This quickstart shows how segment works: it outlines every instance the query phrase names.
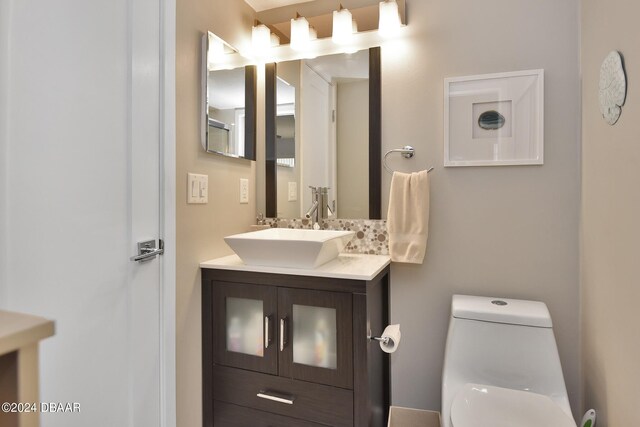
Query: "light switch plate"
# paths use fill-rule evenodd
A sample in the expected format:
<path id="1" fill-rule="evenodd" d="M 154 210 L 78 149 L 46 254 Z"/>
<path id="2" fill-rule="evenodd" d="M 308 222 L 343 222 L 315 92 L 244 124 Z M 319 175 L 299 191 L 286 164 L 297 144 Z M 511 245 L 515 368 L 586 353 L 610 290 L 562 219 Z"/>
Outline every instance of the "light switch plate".
<path id="1" fill-rule="evenodd" d="M 208 203 L 208 175 L 188 173 L 187 202 L 189 204 L 204 204 Z"/>
<path id="2" fill-rule="evenodd" d="M 249 200 L 249 180 L 247 179 L 240 179 L 240 203 L 243 204 L 248 204 Z"/>
<path id="3" fill-rule="evenodd" d="M 293 181 L 295 182 L 288 182 L 288 201 L 291 202 L 297 201 L 297 182 Z"/>

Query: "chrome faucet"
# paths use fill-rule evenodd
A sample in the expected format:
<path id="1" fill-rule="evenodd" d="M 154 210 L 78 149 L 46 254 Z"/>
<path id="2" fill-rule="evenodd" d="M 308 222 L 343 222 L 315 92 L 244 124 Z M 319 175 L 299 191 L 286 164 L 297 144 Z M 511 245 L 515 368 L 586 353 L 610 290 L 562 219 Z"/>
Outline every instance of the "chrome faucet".
<path id="1" fill-rule="evenodd" d="M 305 215 L 305 218 L 310 219 L 311 219 L 313 215 L 316 215 L 316 220 L 317 218 L 318 205 L 319 205 L 317 200 L 314 200 L 312 205 Z"/>
<path id="2" fill-rule="evenodd" d="M 320 222 L 329 217 L 329 212 L 334 213 L 329 209 L 328 200 L 328 187 L 316 187 L 310 186 L 312 193 L 312 198 L 313 202 L 312 205 L 305 215 L 305 218 L 313 220 L 315 229 L 320 228 Z"/>

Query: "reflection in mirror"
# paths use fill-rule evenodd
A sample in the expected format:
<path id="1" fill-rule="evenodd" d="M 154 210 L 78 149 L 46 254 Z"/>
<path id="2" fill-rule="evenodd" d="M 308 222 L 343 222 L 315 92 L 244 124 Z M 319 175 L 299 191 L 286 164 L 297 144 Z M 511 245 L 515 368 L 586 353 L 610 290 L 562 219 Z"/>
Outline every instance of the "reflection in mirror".
<path id="1" fill-rule="evenodd" d="M 209 71 L 207 85 L 208 103 L 208 128 L 207 151 L 240 157 L 244 157 L 245 153 L 244 141 L 245 103 L 245 72 L 243 68 L 229 70 Z"/>
<path id="2" fill-rule="evenodd" d="M 206 77 L 204 81 L 205 96 L 203 132 L 203 146 L 207 152 L 233 157 L 255 160 L 255 117 L 256 75 L 254 66 L 232 69 L 224 69 L 225 55 L 237 52 L 213 33 L 209 33 L 204 38 L 205 46 L 203 57 L 207 58 L 205 70 Z"/>
<path id="3" fill-rule="evenodd" d="M 299 60 L 278 65 L 278 74 L 276 82 L 276 133 L 275 146 L 277 177 L 277 216 L 284 218 L 294 218 L 300 216 L 300 200 L 298 196 L 298 184 L 300 180 L 300 164 L 296 160 L 296 155 L 299 151 L 297 146 L 296 131 L 296 89 L 299 85 Z"/>
<path id="4" fill-rule="evenodd" d="M 277 167 L 295 168 L 295 118 L 294 114 L 287 114 L 285 115 L 278 115 L 276 123 L 277 139 L 276 141 L 277 145 L 276 151 L 277 159 Z"/>
<path id="5" fill-rule="evenodd" d="M 316 58 L 278 63 L 276 67 L 277 80 L 275 85 L 276 97 L 275 136 L 267 134 L 267 154 L 271 143 L 275 144 L 276 168 L 275 183 L 269 182 L 269 173 L 266 181 L 267 215 L 281 218 L 302 218 L 314 204 L 312 192 L 308 187 L 328 187 L 325 206 L 318 206 L 319 218 L 375 218 L 378 214 L 371 215 L 369 154 L 371 145 L 370 130 L 370 54 L 368 49 L 351 54 L 328 55 Z M 379 133 L 372 138 L 379 142 Z M 277 202 L 270 205 L 270 197 Z M 379 159 L 376 173 L 379 177 Z M 277 207 L 270 211 L 269 205 Z M 379 96 L 374 104 L 379 105 Z"/>

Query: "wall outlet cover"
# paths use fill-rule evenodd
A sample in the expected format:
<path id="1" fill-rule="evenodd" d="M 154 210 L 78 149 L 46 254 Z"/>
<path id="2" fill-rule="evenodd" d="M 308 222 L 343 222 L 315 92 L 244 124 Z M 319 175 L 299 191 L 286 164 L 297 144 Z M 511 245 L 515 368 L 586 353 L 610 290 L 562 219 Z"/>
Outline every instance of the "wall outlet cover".
<path id="1" fill-rule="evenodd" d="M 188 173 L 187 192 L 187 204 L 204 204 L 208 203 L 208 175 L 196 174 L 192 173 Z"/>
<path id="2" fill-rule="evenodd" d="M 249 181 L 250 180 L 241 178 L 240 181 L 240 203 L 243 204 L 248 204 L 249 202 Z"/>
<path id="3" fill-rule="evenodd" d="M 289 202 L 293 202 L 297 201 L 297 182 L 293 181 L 295 182 L 288 182 L 288 200 Z"/>

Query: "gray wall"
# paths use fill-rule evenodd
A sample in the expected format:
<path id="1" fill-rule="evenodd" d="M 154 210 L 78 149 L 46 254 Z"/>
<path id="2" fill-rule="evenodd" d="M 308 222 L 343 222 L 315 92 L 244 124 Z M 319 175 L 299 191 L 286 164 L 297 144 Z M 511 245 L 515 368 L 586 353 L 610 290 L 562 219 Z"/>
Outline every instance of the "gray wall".
<path id="1" fill-rule="evenodd" d="M 297 218 L 301 217 L 300 208 L 300 197 L 298 196 L 296 201 L 288 201 L 288 182 L 297 182 L 298 190 L 300 192 L 300 183 L 297 168 L 284 167 L 278 166 L 276 171 L 277 175 L 277 216 L 280 218 Z"/>
<path id="2" fill-rule="evenodd" d="M 540 300 L 546 302 L 551 312 L 570 398 L 576 415 L 579 404 L 579 314 L 578 257 L 580 88 L 579 83 L 579 0 L 487 0 L 483 1 L 453 0 L 414 0 L 407 3 L 409 39 L 383 46 L 383 150 L 410 144 L 418 150 L 415 159 L 407 162 L 407 169 L 419 170 L 432 165 L 430 234 L 426 260 L 422 266 L 394 265 L 392 269 L 392 321 L 402 323 L 403 343 L 392 359 L 393 404 L 439 410 L 442 364 L 452 293 L 487 295 Z M 504 167 L 443 168 L 443 79 L 447 77 L 538 68 L 545 68 L 545 162 L 544 166 Z M 390 177 L 385 172 L 383 186 L 384 207 L 387 203 Z"/>
<path id="3" fill-rule="evenodd" d="M 640 298 L 638 271 L 640 228 L 640 193 L 637 188 L 640 181 L 640 102 L 640 59 L 638 47 L 640 32 L 637 22 L 640 11 L 640 4 L 634 0 L 582 0 L 583 158 L 581 259 L 583 384 L 585 408 L 594 407 L 598 413 L 598 426 L 640 426 L 640 413 L 637 408 L 640 401 L 640 333 L 638 328 L 640 316 L 637 305 Z M 605 123 L 599 111 L 598 94 L 599 70 L 602 62 L 610 50 L 619 50 L 624 56 L 628 82 L 627 100 L 618 123 L 612 127 Z"/>
<path id="4" fill-rule="evenodd" d="M 337 205 L 339 218 L 369 218 L 369 178 L 368 174 L 369 166 L 368 146 L 369 142 L 368 124 L 369 80 L 341 82 L 337 84 L 337 118 L 336 122 L 337 134 Z"/>

